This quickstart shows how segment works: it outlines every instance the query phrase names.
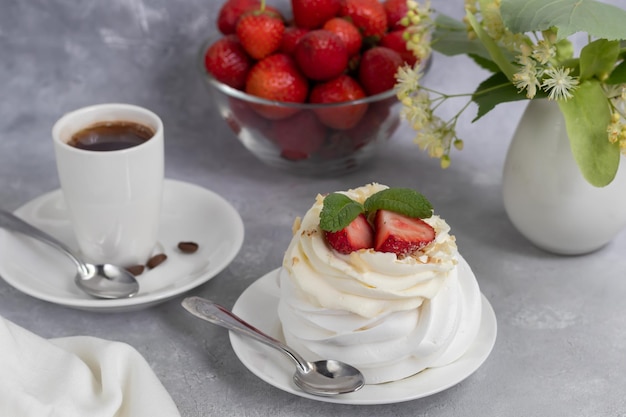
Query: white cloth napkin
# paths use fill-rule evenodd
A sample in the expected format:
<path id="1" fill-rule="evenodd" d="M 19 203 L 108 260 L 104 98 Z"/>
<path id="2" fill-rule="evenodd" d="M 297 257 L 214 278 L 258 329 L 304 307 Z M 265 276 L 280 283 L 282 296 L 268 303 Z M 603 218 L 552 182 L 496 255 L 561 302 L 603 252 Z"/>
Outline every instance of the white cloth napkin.
<path id="1" fill-rule="evenodd" d="M 0 417 L 152 417 L 156 416 L 179 417 L 179 413 L 172 399 L 141 354 L 125 343 L 109 341 L 93 337 L 79 336 L 46 340 L 5 319 L 0 316 Z"/>

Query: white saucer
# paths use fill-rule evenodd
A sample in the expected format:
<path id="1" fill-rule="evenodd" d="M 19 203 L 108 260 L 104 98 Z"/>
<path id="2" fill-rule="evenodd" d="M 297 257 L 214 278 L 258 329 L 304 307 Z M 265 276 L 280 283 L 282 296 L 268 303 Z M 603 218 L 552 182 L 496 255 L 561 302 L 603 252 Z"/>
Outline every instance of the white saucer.
<path id="1" fill-rule="evenodd" d="M 84 310 L 114 312 L 140 309 L 165 301 L 204 283 L 222 271 L 234 258 L 242 246 L 244 234 L 243 223 L 237 211 L 225 200 L 215 193 L 199 186 L 172 180 L 165 180 L 162 211 L 157 251 L 167 254 L 167 260 L 157 267 L 138 276 L 140 291 L 136 296 L 127 299 L 109 300 L 91 298 L 76 287 L 73 280 L 75 273 L 73 264 L 49 246 L 19 234 L 0 229 L 0 276 L 8 283 L 20 291 L 39 299 L 70 307 Z M 18 216 L 62 241 L 78 254 L 78 249 L 60 190 L 55 190 L 29 202 L 14 212 Z M 199 250 L 192 254 L 183 254 L 176 248 L 180 241 L 193 241 L 199 244 Z"/>
<path id="2" fill-rule="evenodd" d="M 482 295 L 482 316 L 480 329 L 475 341 L 468 351 L 458 360 L 444 367 L 428 369 L 403 380 L 377 385 L 367 385 L 357 392 L 333 397 L 322 397 L 310 395 L 299 390 L 292 381 L 294 366 L 292 362 L 281 353 L 250 339 L 241 337 L 231 332 L 230 339 L 233 350 L 243 364 L 253 373 L 266 382 L 282 390 L 302 397 L 325 402 L 359 405 L 387 404 L 413 400 L 440 392 L 457 384 L 477 370 L 488 357 L 495 343 L 497 328 L 495 314 L 489 301 Z M 253 283 L 241 294 L 233 308 L 233 312 L 246 321 L 271 336 L 284 342 L 280 323 L 277 314 L 277 309 L 279 298 L 278 269 L 270 272 Z"/>

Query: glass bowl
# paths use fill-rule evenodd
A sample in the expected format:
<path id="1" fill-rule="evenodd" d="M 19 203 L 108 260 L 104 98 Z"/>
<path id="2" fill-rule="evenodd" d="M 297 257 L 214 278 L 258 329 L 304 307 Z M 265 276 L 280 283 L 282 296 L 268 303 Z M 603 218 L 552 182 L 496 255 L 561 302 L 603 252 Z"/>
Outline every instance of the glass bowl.
<path id="1" fill-rule="evenodd" d="M 348 102 L 327 104 L 293 103 L 266 100 L 246 93 L 220 82 L 207 72 L 204 65 L 204 54 L 215 38 L 203 43 L 199 56 L 200 70 L 209 87 L 209 91 L 222 118 L 246 149 L 267 165 L 296 174 L 311 176 L 332 176 L 356 170 L 374 157 L 379 148 L 385 144 L 400 124 L 399 110 L 400 106 L 393 89 L 379 94 Z"/>

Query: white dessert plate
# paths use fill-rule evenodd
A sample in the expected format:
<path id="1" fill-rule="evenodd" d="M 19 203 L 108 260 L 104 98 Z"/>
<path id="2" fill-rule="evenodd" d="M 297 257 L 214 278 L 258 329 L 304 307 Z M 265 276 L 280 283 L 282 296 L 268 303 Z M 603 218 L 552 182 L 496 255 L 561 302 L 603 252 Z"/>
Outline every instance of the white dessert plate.
<path id="1" fill-rule="evenodd" d="M 325 402 L 358 405 L 367 405 L 397 403 L 416 399 L 431 395 L 451 387 L 464 380 L 480 367 L 489 355 L 495 343 L 497 331 L 497 324 L 495 314 L 489 301 L 482 295 L 482 318 L 479 332 L 472 346 L 460 359 L 443 367 L 427 369 L 409 378 L 379 385 L 367 385 L 357 392 L 330 397 L 313 396 L 298 389 L 292 381 L 294 366 L 291 361 L 279 352 L 252 340 L 230 332 L 230 341 L 235 353 L 243 364 L 253 373 L 266 382 L 282 390 L 302 397 Z M 234 305 L 233 312 L 267 334 L 284 342 L 281 327 L 277 313 L 279 297 L 278 276 L 278 269 L 270 272 L 253 283 L 243 292 Z"/>
<path id="2" fill-rule="evenodd" d="M 160 303 L 205 283 L 224 269 L 234 258 L 242 246 L 244 235 L 243 223 L 237 211 L 225 200 L 214 192 L 193 184 L 166 179 L 164 183 L 163 203 L 157 247 L 155 253 L 165 253 L 168 259 L 154 269 L 145 271 L 137 277 L 140 285 L 140 292 L 132 298 L 112 300 L 92 298 L 77 288 L 73 280 L 75 273 L 73 263 L 68 261 L 66 257 L 45 244 L 19 234 L 0 229 L 0 276 L 9 284 L 32 297 L 73 308 L 92 311 L 115 312 L 141 309 Z M 55 190 L 30 201 L 15 211 L 18 216 L 62 241 L 78 254 L 78 246 L 73 234 L 61 191 Z M 180 241 L 192 241 L 199 244 L 198 252 L 185 254 L 176 249 Z"/>

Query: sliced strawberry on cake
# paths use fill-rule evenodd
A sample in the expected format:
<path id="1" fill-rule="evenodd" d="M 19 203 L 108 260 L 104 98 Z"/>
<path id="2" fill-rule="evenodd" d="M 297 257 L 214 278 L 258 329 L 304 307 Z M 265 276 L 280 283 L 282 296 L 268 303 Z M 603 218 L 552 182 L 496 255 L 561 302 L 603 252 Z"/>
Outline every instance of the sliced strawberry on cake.
<path id="1" fill-rule="evenodd" d="M 406 256 L 424 247 L 430 243 L 435 239 L 435 230 L 427 223 L 421 219 L 409 217 L 398 213 L 386 210 L 377 210 L 375 218 L 375 226 L 376 230 L 375 243 L 375 250 L 381 252 L 392 252 L 400 256 Z"/>
<path id="2" fill-rule="evenodd" d="M 327 243 L 339 252 L 347 254 L 362 249 L 373 249 L 378 252 L 390 252 L 404 258 L 434 241 L 436 234 L 434 228 L 422 219 L 431 217 L 433 210 L 429 201 L 421 194 L 413 190 L 405 188 L 388 188 L 379 191 L 362 200 L 356 201 L 342 193 L 333 193 L 325 196 L 320 216 L 319 228 L 323 230 Z M 373 225 L 368 221 L 374 218 Z"/>
<path id="3" fill-rule="evenodd" d="M 341 253 L 346 254 L 362 249 L 372 248 L 374 244 L 374 232 L 372 228 L 364 214 L 360 214 L 347 226 L 339 231 L 333 232 L 325 231 L 325 236 L 328 243 L 337 251 Z"/>

